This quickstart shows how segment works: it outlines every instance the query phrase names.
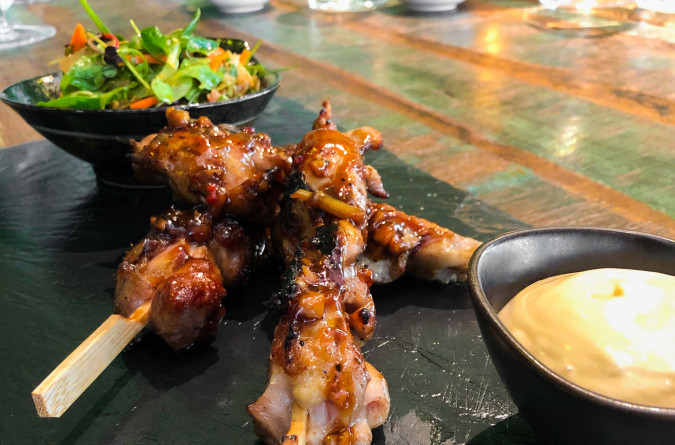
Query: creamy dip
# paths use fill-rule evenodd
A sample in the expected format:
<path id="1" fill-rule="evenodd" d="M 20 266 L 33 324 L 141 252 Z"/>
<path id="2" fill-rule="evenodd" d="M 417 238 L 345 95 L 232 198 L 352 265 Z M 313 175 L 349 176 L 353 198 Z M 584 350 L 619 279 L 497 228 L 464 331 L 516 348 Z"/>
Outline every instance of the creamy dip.
<path id="1" fill-rule="evenodd" d="M 675 276 L 643 271 L 619 269 L 598 269 L 551 277 L 532 284 L 523 290 L 499 312 L 500 319 L 517 339 L 531 354 L 556 373 L 580 386 L 610 397 L 634 403 L 664 407 L 675 407 Z"/>

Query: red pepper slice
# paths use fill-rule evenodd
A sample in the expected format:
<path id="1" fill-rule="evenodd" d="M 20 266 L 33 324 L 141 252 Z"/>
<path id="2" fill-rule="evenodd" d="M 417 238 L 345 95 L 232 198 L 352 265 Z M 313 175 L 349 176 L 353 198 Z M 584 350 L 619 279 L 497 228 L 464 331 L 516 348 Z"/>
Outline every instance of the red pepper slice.
<path id="1" fill-rule="evenodd" d="M 110 33 L 105 33 L 101 35 L 107 40 L 108 47 L 109 46 L 114 46 L 115 48 L 119 48 L 119 41 L 117 37 L 114 34 Z"/>

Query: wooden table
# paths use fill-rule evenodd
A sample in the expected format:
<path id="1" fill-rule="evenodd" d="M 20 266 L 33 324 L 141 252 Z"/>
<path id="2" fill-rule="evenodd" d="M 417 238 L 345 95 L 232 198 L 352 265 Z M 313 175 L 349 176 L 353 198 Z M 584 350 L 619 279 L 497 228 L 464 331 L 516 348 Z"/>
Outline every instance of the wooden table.
<path id="1" fill-rule="evenodd" d="M 295 66 L 284 74 L 283 85 L 260 123 L 283 122 L 285 113 L 313 114 L 324 98 L 331 98 L 335 116 L 342 128 L 370 125 L 383 132 L 387 149 L 404 162 L 460 189 L 463 198 L 452 214 L 459 221 L 480 204 L 530 226 L 575 225 L 617 227 L 640 230 L 675 238 L 675 70 L 675 32 L 669 17 L 647 16 L 621 11 L 607 11 L 604 17 L 626 23 L 621 32 L 593 38 L 545 30 L 534 25 L 529 15 L 538 9 L 535 3 L 520 1 L 468 1 L 455 13 L 426 16 L 407 14 L 402 6 L 396 4 L 365 15 L 328 15 L 312 13 L 302 6 L 275 1 L 262 13 L 235 16 L 223 15 L 207 4 L 150 0 L 143 2 L 105 2 L 91 2 L 108 26 L 123 34 L 130 33 L 129 17 L 141 26 L 156 24 L 164 30 L 184 26 L 196 6 L 203 7 L 202 34 L 264 41 L 258 57 L 271 67 Z M 48 23 L 59 29 L 56 38 L 14 51 L 0 53 L 0 89 L 19 80 L 55 70 L 47 64 L 59 55 L 76 22 L 91 23 L 76 0 L 55 0 L 11 9 L 10 19 Z M 0 146 L 10 146 L 42 138 L 7 107 L 0 104 Z M 85 221 L 75 227 L 57 225 L 59 235 L 89 230 L 87 208 L 106 209 L 112 199 L 104 191 L 97 194 L 94 204 L 88 203 L 84 190 L 67 191 L 84 203 L 77 216 Z M 94 409 L 60 443 L 80 438 L 104 414 Z M 91 185 L 86 163 L 74 168 L 78 186 Z M 64 354 L 90 327 L 86 325 L 60 345 Z M 29 151 L 58 160 L 58 167 L 64 169 L 63 156 L 50 155 L 45 143 Z M 114 268 L 119 252 L 104 245 L 101 254 Z M 110 297 L 99 289 L 102 275 L 93 277 L 90 290 L 104 300 Z M 116 249 L 132 241 L 127 228 L 121 226 Z M 18 151 L 10 156 L 15 162 L 14 175 L 21 171 Z M 91 326 L 109 309 L 101 304 Z M 142 236 L 145 218 L 134 229 L 134 236 Z M 107 402 L 112 396 L 106 393 L 89 397 Z M 84 261 L 83 268 L 95 263 L 76 255 L 73 261 Z M 482 359 L 490 378 L 495 379 L 494 370 Z M 479 336 L 470 338 L 484 352 Z M 8 216 L 18 208 L 8 201 Z M 484 234 L 506 230 L 491 226 Z M 62 174 L 50 174 L 57 186 Z M 41 185 L 32 183 L 27 190 L 40 190 Z M 480 431 L 465 430 L 467 439 Z M 75 330 L 75 323 L 61 328 L 65 331 Z M 493 382 L 482 373 L 475 378 Z"/>

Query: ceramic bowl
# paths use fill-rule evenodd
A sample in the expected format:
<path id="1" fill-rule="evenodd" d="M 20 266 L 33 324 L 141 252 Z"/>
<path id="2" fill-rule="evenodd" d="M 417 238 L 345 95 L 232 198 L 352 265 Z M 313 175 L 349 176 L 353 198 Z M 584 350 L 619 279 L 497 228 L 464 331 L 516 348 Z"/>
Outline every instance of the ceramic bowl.
<path id="1" fill-rule="evenodd" d="M 256 12 L 263 9 L 270 0 L 211 0 L 212 3 L 222 12 L 230 14 L 236 14 Z"/>
<path id="2" fill-rule="evenodd" d="M 621 268 L 647 270 L 675 275 L 675 241 L 653 235 L 619 230 L 588 228 L 551 228 L 519 231 L 503 235 L 481 246 L 472 257 L 469 270 L 469 284 L 476 316 L 488 350 L 498 372 L 520 412 L 537 433 L 544 443 L 559 444 L 610 444 L 614 445 L 657 444 L 673 444 L 675 439 L 675 409 L 650 407 L 621 401 L 594 393 L 564 379 L 551 371 L 524 349 L 500 321 L 497 315 L 507 302 L 525 287 L 546 277 L 596 268 Z"/>
<path id="3" fill-rule="evenodd" d="M 124 186 L 139 186 L 134 178 L 128 157 L 130 139 L 139 140 L 147 135 L 158 131 L 166 125 L 166 107 L 132 110 L 73 110 L 36 106 L 37 102 L 58 98 L 61 73 L 53 73 L 19 82 L 6 88 L 0 95 L 0 99 L 20 114 L 23 119 L 46 138 L 65 151 L 92 164 L 99 179 L 107 183 Z M 279 87 L 281 79 L 277 73 L 262 78 L 262 89 L 258 92 L 226 101 L 210 103 L 176 106 L 189 111 L 192 117 L 206 116 L 216 123 L 226 123 L 238 125 L 249 125 L 261 114 Z M 221 47 L 239 52 L 248 47 L 246 42 L 234 39 L 222 40 Z"/>
<path id="4" fill-rule="evenodd" d="M 409 10 L 417 12 L 423 12 L 427 13 L 436 12 L 445 12 L 454 10 L 465 0 L 403 0 L 403 2 Z"/>

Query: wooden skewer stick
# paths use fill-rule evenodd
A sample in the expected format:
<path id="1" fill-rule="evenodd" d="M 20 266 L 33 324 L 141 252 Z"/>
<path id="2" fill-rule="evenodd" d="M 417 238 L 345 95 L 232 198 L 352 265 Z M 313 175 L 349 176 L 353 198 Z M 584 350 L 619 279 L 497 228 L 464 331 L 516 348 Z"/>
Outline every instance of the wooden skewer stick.
<path id="1" fill-rule="evenodd" d="M 308 412 L 307 410 L 294 403 L 292 409 L 292 415 L 290 428 L 286 435 L 282 436 L 281 445 L 306 445 L 306 436 L 308 424 L 307 422 Z"/>
<path id="2" fill-rule="evenodd" d="M 345 203 L 321 191 L 317 191 L 313 193 L 307 190 L 299 189 L 289 196 L 292 198 L 299 199 L 308 202 L 312 202 L 321 209 L 342 219 L 350 219 L 360 221 L 364 219 L 364 214 L 362 210 L 354 206 Z"/>
<path id="3" fill-rule="evenodd" d="M 150 310 L 151 302 L 149 301 L 140 306 L 128 319 L 116 314 L 112 315 L 104 322 L 62 362 L 52 372 L 32 393 L 33 398 L 39 417 L 60 417 L 128 344 L 147 324 Z"/>

